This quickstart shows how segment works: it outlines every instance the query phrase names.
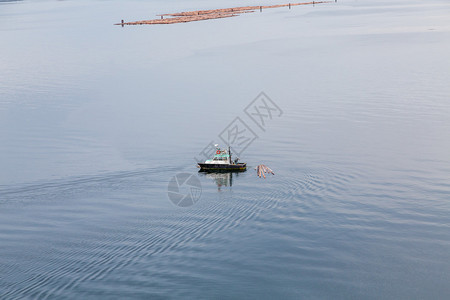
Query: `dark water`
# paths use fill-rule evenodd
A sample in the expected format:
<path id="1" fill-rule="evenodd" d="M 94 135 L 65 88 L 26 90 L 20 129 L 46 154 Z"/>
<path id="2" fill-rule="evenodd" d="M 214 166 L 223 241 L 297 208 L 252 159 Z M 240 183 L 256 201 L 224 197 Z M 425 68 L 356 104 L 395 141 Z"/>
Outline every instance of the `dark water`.
<path id="1" fill-rule="evenodd" d="M 252 1 L 76 1 L 0 1 L 0 298 L 265 298 L 326 298 L 449 299 L 450 272 L 450 4 L 446 1 L 350 1 L 259 12 L 234 18 L 166 26 L 116 27 L 112 23 L 150 18 L 159 13 L 260 4 Z M 223 144 L 217 136 L 238 116 L 259 136 L 239 157 L 250 165 L 248 172 L 236 174 L 197 174 L 194 158 L 211 141 Z M 168 182 L 178 173 L 193 173 L 201 182 L 201 198 L 192 206 L 183 209 L 172 204 L 167 194 Z M 263 132 L 243 111 L 262 90 L 284 111 L 267 122 Z M 271 167 L 277 175 L 258 179 L 253 168 L 261 162 Z"/>

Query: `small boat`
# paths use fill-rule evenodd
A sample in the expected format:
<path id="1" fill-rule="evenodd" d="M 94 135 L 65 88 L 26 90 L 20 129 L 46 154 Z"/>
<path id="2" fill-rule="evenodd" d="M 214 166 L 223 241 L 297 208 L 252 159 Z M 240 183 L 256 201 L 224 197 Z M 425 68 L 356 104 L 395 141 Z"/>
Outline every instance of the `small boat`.
<path id="1" fill-rule="evenodd" d="M 246 163 L 239 163 L 239 157 L 232 161 L 232 156 L 231 151 L 229 146 L 227 150 L 221 150 L 216 143 L 216 152 L 213 158 L 207 160 L 203 163 L 198 163 L 198 167 L 200 168 L 200 171 L 246 171 Z"/>

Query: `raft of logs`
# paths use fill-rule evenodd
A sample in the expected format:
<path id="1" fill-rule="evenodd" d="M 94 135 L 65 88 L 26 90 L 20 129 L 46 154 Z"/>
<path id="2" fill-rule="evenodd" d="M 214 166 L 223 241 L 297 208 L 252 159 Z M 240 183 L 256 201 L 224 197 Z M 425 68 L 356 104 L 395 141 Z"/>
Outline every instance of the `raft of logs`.
<path id="1" fill-rule="evenodd" d="M 258 175 L 261 179 L 261 176 L 263 176 L 265 180 L 266 177 L 265 174 L 266 173 L 270 174 L 275 175 L 273 171 L 268 167 L 266 165 L 260 164 L 262 165 L 258 165 L 255 169 L 257 172 L 257 177 Z"/>
<path id="2" fill-rule="evenodd" d="M 113 25 L 144 25 L 167 24 L 184 23 L 189 22 L 206 20 L 213 19 L 225 18 L 237 16 L 244 13 L 251 13 L 257 10 L 269 9 L 272 8 L 287 7 L 291 8 L 292 6 L 305 5 L 311 5 L 323 3 L 328 3 L 332 1 L 312 1 L 314 2 L 294 3 L 284 4 L 264 6 L 251 6 L 230 8 L 207 10 L 202 10 L 185 12 L 165 14 L 157 15 L 161 17 L 159 19 L 138 21 L 134 22 L 125 22 L 123 21 Z"/>

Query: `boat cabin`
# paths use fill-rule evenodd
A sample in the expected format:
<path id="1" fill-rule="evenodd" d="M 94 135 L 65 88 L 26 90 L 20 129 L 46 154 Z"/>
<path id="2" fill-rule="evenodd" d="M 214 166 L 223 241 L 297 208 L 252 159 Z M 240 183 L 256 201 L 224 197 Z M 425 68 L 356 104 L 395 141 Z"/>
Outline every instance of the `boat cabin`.
<path id="1" fill-rule="evenodd" d="M 206 161 L 205 163 L 224 164 L 230 164 L 231 158 L 230 160 L 230 156 L 227 150 L 219 150 L 219 148 L 216 152 L 216 153 L 213 158 Z"/>

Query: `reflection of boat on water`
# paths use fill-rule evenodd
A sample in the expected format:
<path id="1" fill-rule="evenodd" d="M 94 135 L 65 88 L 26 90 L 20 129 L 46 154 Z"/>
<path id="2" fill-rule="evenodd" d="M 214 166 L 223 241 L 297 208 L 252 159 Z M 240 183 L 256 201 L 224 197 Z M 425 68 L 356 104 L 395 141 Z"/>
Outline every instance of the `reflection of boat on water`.
<path id="1" fill-rule="evenodd" d="M 216 184 L 219 188 L 223 186 L 232 186 L 232 174 L 231 172 L 227 173 L 222 172 L 220 173 L 207 173 L 206 176 L 208 178 L 213 179 Z"/>
<path id="2" fill-rule="evenodd" d="M 211 179 L 215 182 L 219 189 L 224 186 L 227 187 L 231 187 L 233 183 L 233 176 L 239 176 L 239 175 L 242 171 L 215 172 L 203 171 L 199 171 L 199 174 L 203 174 L 207 177 L 205 178 Z"/>
<path id="3" fill-rule="evenodd" d="M 229 171 L 246 171 L 246 163 L 239 163 L 239 157 L 232 161 L 230 147 L 228 147 L 228 150 L 221 150 L 216 144 L 216 152 L 213 158 L 207 160 L 203 163 L 198 163 L 198 167 L 203 171 L 212 171 L 217 172 L 224 171 L 228 172 Z"/>

